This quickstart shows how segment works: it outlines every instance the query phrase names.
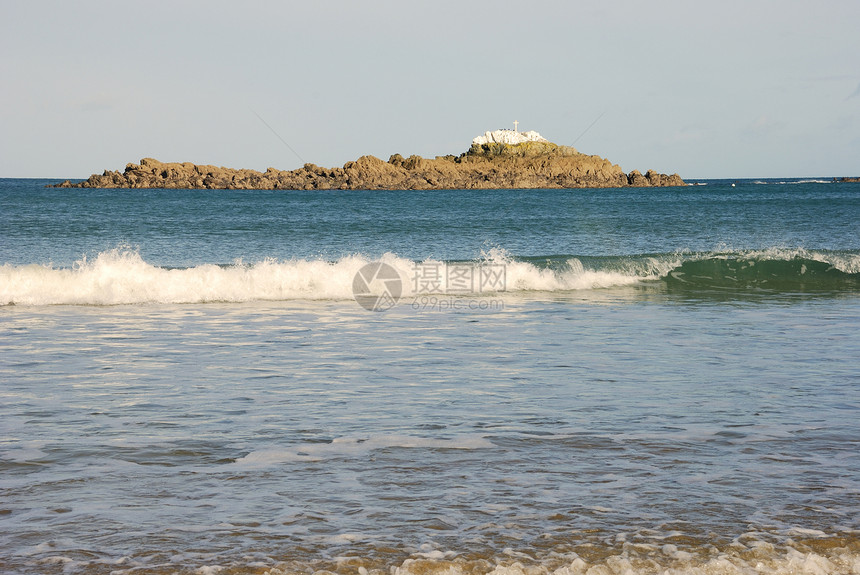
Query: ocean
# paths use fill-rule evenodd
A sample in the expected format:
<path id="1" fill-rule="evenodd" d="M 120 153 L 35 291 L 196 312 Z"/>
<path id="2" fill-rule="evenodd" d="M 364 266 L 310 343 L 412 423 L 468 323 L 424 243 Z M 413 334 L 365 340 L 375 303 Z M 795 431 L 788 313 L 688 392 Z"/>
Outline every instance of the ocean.
<path id="1" fill-rule="evenodd" d="M 52 189 L 53 180 L 3 179 L 0 186 L 0 572 L 7 574 L 597 575 L 655 573 L 860 573 L 860 184 L 809 180 L 707 180 L 686 187 L 565 190 L 429 191 L 240 191 Z"/>

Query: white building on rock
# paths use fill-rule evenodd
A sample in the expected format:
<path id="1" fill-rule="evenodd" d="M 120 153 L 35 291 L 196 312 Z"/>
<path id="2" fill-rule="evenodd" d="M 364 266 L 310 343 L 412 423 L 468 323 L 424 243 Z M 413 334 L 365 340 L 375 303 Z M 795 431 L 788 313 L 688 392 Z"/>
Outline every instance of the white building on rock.
<path id="1" fill-rule="evenodd" d="M 536 131 L 520 132 L 516 130 L 504 129 L 488 131 L 483 135 L 477 137 L 472 140 L 473 145 L 480 145 L 492 143 L 511 144 L 518 144 L 528 142 L 549 142 Z"/>

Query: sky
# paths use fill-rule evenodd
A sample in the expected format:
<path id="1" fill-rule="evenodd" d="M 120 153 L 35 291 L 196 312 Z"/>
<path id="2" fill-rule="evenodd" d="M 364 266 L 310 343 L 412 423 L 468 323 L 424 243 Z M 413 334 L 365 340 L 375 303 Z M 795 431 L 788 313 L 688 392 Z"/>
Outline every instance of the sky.
<path id="1" fill-rule="evenodd" d="M 652 169 L 691 178 L 860 176 L 860 3 L 855 0 L 779 1 L 558 0 L 308 1 L 94 1 L 0 0 L 0 177 L 84 178 L 107 169 L 120 170 L 144 157 L 259 170 L 300 168 L 305 162 L 334 168 L 368 153 L 386 160 L 393 154 L 433 156 L 466 152 L 475 136 L 501 128 L 539 131 L 548 140 L 607 158 L 627 171 Z"/>

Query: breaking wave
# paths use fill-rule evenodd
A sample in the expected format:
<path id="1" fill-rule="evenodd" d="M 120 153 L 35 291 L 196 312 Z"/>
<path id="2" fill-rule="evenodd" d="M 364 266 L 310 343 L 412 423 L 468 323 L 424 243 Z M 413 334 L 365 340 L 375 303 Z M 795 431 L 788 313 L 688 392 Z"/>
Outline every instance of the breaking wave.
<path id="1" fill-rule="evenodd" d="M 61 554 L 48 555 L 17 566 L 24 572 L 61 572 L 73 574 L 104 573 L 152 575 L 167 573 L 257 575 L 444 575 L 569 575 L 662 574 L 757 575 L 763 573 L 779 574 L 828 575 L 838 573 L 857 573 L 860 568 L 860 551 L 855 533 L 828 535 L 819 531 L 797 528 L 786 541 L 774 542 L 761 538 L 759 533 L 747 533 L 728 544 L 719 545 L 673 533 L 644 540 L 622 534 L 593 542 L 583 542 L 562 553 L 539 544 L 535 548 L 522 551 L 506 548 L 497 554 L 451 551 L 430 542 L 413 549 L 406 560 L 397 549 L 384 546 L 376 548 L 364 533 L 343 533 L 318 543 L 325 547 L 307 557 L 299 553 L 287 558 L 278 553 L 212 554 L 133 555 L 120 558 L 75 558 Z"/>
<path id="2" fill-rule="evenodd" d="M 860 292 L 860 251 L 835 252 L 777 248 L 753 251 L 684 252 L 627 256 L 590 256 L 558 255 L 534 257 L 515 257 L 500 249 L 493 249 L 475 261 L 461 262 L 431 260 L 415 261 L 387 253 L 377 260 L 356 254 L 333 261 L 319 259 L 267 260 L 250 263 L 215 264 L 211 263 L 182 268 L 159 267 L 144 260 L 137 249 L 119 247 L 82 260 L 67 268 L 44 264 L 0 265 L 0 305 L 100 305 L 308 300 L 345 300 L 354 298 L 354 280 L 360 268 L 378 260 L 396 269 L 401 279 L 401 295 L 446 294 L 454 296 L 508 292 L 561 292 L 656 284 L 669 291 L 700 292 L 708 290 L 771 293 Z"/>

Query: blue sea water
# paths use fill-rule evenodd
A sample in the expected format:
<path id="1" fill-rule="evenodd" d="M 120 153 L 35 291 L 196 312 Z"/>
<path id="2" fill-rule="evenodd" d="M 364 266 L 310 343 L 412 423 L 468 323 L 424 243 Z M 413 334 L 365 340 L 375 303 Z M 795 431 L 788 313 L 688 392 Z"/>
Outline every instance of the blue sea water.
<path id="1" fill-rule="evenodd" d="M 582 573 L 860 573 L 860 185 L 797 180 L 723 181 L 659 189 L 454 191 L 307 191 L 77 190 L 45 188 L 49 180 L 0 180 L 0 569 L 4 573 L 263 573 L 572 575 Z"/>

